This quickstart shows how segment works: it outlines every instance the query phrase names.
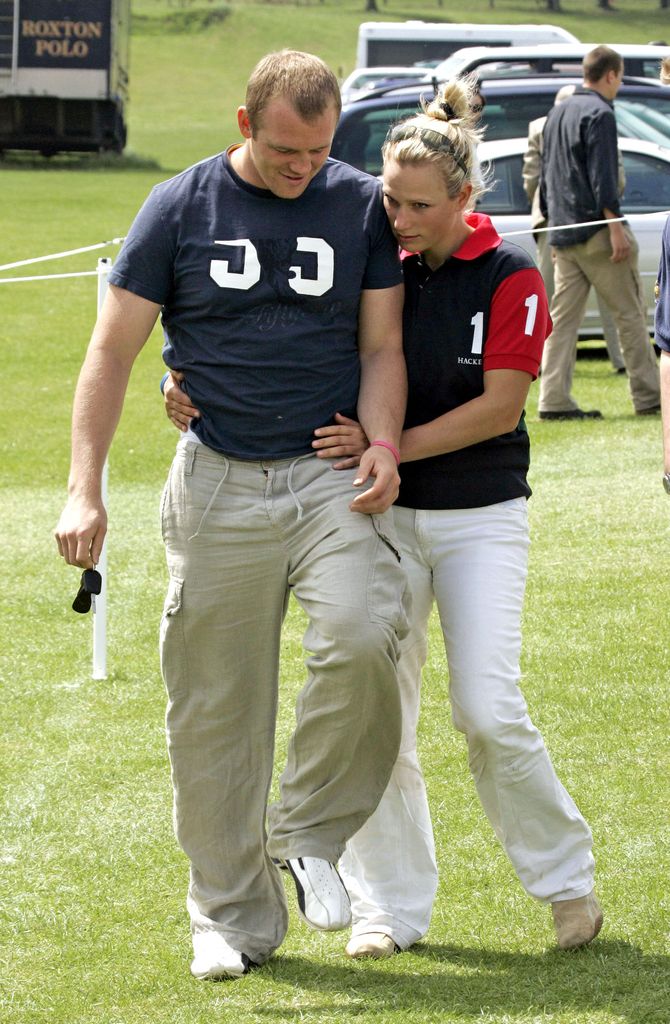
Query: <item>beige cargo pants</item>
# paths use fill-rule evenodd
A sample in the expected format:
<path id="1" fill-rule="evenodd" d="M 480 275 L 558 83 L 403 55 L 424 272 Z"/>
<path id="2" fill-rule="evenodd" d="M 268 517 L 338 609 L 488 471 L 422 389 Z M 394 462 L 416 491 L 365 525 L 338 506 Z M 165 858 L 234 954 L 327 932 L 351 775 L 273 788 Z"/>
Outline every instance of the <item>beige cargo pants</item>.
<path id="1" fill-rule="evenodd" d="M 282 879 L 271 859 L 309 855 L 337 861 L 347 842 L 375 809 L 387 785 L 400 745 L 400 711 L 396 667 L 399 637 L 406 631 L 404 572 L 401 568 L 391 512 L 375 518 L 349 511 L 355 470 L 339 472 L 312 455 L 293 460 L 245 462 L 226 458 L 202 445 L 181 441 L 162 497 L 161 518 L 170 578 L 161 627 L 161 665 L 168 693 L 167 736 L 172 773 L 176 835 L 191 864 L 188 904 L 193 931 L 217 929 L 232 946 L 259 964 L 282 942 L 288 923 Z M 308 677 L 297 702 L 296 723 L 280 785 L 280 798 L 269 814 L 269 838 L 265 832 L 266 808 L 273 766 L 282 623 L 291 591 L 310 620 L 304 639 Z"/>

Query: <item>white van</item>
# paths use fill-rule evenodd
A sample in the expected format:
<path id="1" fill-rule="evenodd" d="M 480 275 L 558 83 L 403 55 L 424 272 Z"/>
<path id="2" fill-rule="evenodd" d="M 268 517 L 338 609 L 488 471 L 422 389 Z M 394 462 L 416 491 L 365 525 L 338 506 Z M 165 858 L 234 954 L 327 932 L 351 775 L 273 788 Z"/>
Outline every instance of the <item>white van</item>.
<path id="1" fill-rule="evenodd" d="M 518 46 L 556 42 L 579 42 L 577 38 L 566 30 L 557 26 L 549 25 L 475 24 L 465 23 L 432 23 L 420 21 L 401 22 L 364 22 L 359 25 L 356 68 L 373 67 L 383 65 L 408 66 L 423 62 L 434 64 L 445 59 L 455 50 L 469 46 Z"/>

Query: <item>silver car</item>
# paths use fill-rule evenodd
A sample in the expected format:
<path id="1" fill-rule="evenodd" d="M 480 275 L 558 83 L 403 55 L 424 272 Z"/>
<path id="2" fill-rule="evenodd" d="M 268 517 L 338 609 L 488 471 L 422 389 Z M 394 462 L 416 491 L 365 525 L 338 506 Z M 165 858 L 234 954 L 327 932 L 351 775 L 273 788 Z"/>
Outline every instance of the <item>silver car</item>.
<path id="1" fill-rule="evenodd" d="M 659 266 L 662 230 L 670 209 L 670 149 L 643 140 L 619 137 L 619 146 L 623 159 L 626 178 L 626 185 L 621 207 L 640 247 L 639 266 L 643 281 L 647 305 L 649 330 L 653 335 L 654 287 Z M 479 150 L 480 163 L 493 179 L 493 187 L 478 203 L 477 210 L 490 215 L 499 233 L 518 243 L 535 257 L 535 244 L 531 227 L 530 206 L 523 187 L 522 165 L 527 143 L 526 137 L 481 143 Z M 584 337 L 598 337 L 602 334 L 598 308 L 592 291 L 580 335 Z"/>
<path id="2" fill-rule="evenodd" d="M 528 46 L 493 47 L 480 46 L 466 47 L 453 52 L 448 58 L 436 65 L 431 73 L 441 81 L 473 72 L 483 77 L 502 76 L 517 78 L 541 75 L 581 75 L 583 59 L 598 43 L 547 43 Z M 658 84 L 661 61 L 668 55 L 668 47 L 664 45 L 612 43 L 612 47 L 623 57 L 626 76 L 649 79 Z M 432 76 L 427 74 L 425 81 L 430 81 Z"/>

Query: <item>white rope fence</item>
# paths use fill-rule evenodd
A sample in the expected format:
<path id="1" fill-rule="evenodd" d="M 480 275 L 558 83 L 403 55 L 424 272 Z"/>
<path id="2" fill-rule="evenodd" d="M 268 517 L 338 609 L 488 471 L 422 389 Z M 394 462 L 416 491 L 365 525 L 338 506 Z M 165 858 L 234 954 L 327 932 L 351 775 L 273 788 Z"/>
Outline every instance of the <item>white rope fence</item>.
<path id="1" fill-rule="evenodd" d="M 585 227 L 625 222 L 629 219 L 630 214 L 615 218 L 609 218 L 572 224 L 547 227 L 526 228 L 512 231 L 501 232 L 501 237 L 509 237 L 517 235 L 546 233 L 547 232 L 557 230 L 565 231 L 576 230 Z M 636 215 L 641 217 L 656 218 L 667 218 L 670 214 L 669 210 Z"/>
<path id="2" fill-rule="evenodd" d="M 98 680 L 107 678 L 107 544 L 105 540 L 98 565 L 103 581 L 102 592 L 96 597 L 93 618 L 93 655 L 92 678 Z M 97 310 L 99 314 L 107 290 L 108 276 L 112 267 L 112 260 L 108 257 L 98 258 L 97 270 L 67 273 L 0 278 L 0 285 L 5 284 L 70 279 L 82 277 L 98 277 Z M 109 240 L 70 250 L 12 262 L 0 265 L 0 272 L 95 251 L 113 245 L 120 245 L 124 240 L 123 235 Z M 553 230 L 576 230 L 583 227 L 605 225 L 626 221 L 626 217 L 614 218 L 551 227 L 535 228 L 531 227 L 503 232 L 500 236 L 505 237 L 543 233 Z M 103 504 L 107 505 L 108 476 L 109 468 L 106 460 L 103 470 L 102 487 Z M 638 215 L 645 217 L 661 219 L 670 216 L 670 210 Z"/>
<path id="3" fill-rule="evenodd" d="M 124 241 L 124 237 L 120 236 L 107 241 L 100 242 L 95 244 L 66 251 L 22 260 L 0 265 L 0 271 L 4 271 L 21 267 L 89 252 L 108 247 L 110 245 L 116 245 L 120 244 Z M 94 275 L 99 271 L 88 271 L 81 274 L 59 275 L 46 275 L 46 277 L 75 276 Z M 6 281 L 23 280 L 34 280 L 43 278 L 10 278 Z"/>
<path id="4" fill-rule="evenodd" d="M 0 265 L 0 273 L 12 269 L 89 252 L 112 245 L 120 245 L 124 240 L 124 235 L 106 241 L 75 249 Z M 501 237 L 512 237 L 522 235 L 545 233 L 554 230 L 570 231 L 592 226 L 603 226 L 627 221 L 628 217 L 623 216 L 618 218 L 613 218 L 547 227 L 529 227 L 501 232 Z M 28 282 L 54 280 L 93 276 L 98 276 L 99 270 L 67 273 L 0 278 L 0 285 Z M 656 219 L 667 218 L 670 214 L 670 209 L 642 214 L 636 216 Z M 514 213 L 509 216 L 519 216 Z"/>

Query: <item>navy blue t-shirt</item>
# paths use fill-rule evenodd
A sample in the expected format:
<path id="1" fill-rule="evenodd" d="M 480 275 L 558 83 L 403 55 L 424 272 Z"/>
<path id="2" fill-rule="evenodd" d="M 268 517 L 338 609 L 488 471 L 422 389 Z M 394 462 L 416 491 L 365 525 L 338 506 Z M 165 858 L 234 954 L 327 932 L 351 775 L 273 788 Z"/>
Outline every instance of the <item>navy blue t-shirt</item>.
<path id="1" fill-rule="evenodd" d="M 314 429 L 332 421 L 336 411 L 355 416 L 360 372 L 357 344 L 357 321 L 361 290 L 392 287 L 402 281 L 397 249 L 383 209 L 379 184 L 374 178 L 330 158 L 302 195 L 289 201 L 243 181 L 234 171 L 225 152 L 198 164 L 154 188 L 136 218 L 109 278 L 111 283 L 161 305 L 165 340 L 163 356 L 167 366 L 185 372 L 185 388 L 202 417 L 191 424 L 201 441 L 216 450 L 240 459 L 287 458 L 310 452 Z"/>

